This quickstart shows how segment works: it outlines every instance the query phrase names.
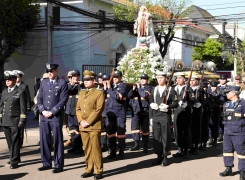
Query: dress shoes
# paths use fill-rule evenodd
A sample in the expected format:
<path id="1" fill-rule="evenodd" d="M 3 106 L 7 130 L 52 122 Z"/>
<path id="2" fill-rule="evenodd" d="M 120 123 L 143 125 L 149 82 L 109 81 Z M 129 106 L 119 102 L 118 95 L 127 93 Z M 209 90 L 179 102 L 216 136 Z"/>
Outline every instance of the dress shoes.
<path id="1" fill-rule="evenodd" d="M 8 161 L 7 164 L 10 164 L 10 161 Z"/>
<path id="2" fill-rule="evenodd" d="M 171 155 L 174 157 L 183 157 L 183 153 L 181 152 L 176 152 L 178 153 Z"/>
<path id="3" fill-rule="evenodd" d="M 53 168 L 50 166 L 44 166 L 37 169 L 39 171 L 43 171 L 48 170 Z"/>
<path id="4" fill-rule="evenodd" d="M 227 167 L 225 171 L 218 174 L 223 177 L 229 176 L 233 176 L 232 169 L 232 167 Z"/>
<path id="5" fill-rule="evenodd" d="M 119 154 L 117 155 L 117 159 L 120 160 L 124 159 L 124 151 L 123 150 L 119 150 Z"/>
<path id="6" fill-rule="evenodd" d="M 63 171 L 63 168 L 53 168 L 55 169 L 51 172 L 55 173 L 59 173 Z"/>
<path id="7" fill-rule="evenodd" d="M 163 167 L 168 165 L 167 160 L 167 156 L 164 156 L 162 161 L 160 165 L 163 166 Z"/>
<path id="8" fill-rule="evenodd" d="M 93 173 L 86 173 L 86 172 L 80 176 L 82 177 L 80 178 L 86 178 L 94 176 L 93 175 Z"/>
<path id="9" fill-rule="evenodd" d="M 112 152 L 105 158 L 110 159 L 116 158 L 116 152 Z"/>
<path id="10" fill-rule="evenodd" d="M 162 161 L 163 160 L 162 155 L 158 154 L 158 157 L 152 162 L 152 166 L 160 165 Z"/>
<path id="11" fill-rule="evenodd" d="M 18 164 L 11 164 L 10 167 L 10 169 L 15 169 L 19 167 Z"/>
<path id="12" fill-rule="evenodd" d="M 103 178 L 102 174 L 95 174 L 94 176 L 94 180 L 101 179 Z"/>
<path id="13" fill-rule="evenodd" d="M 104 152 L 106 152 L 108 150 L 108 146 L 106 145 L 102 145 L 101 147 L 101 151 Z"/>

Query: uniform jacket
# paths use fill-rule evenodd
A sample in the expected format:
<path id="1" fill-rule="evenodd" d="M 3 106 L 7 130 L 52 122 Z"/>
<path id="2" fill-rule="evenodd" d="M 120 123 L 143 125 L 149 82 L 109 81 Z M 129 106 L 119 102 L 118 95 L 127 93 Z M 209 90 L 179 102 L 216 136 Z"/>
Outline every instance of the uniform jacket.
<path id="1" fill-rule="evenodd" d="M 145 85 L 144 87 L 140 86 L 140 88 L 137 88 L 134 90 L 131 89 L 128 94 L 128 98 L 130 99 L 134 99 L 132 101 L 132 106 L 135 113 L 145 110 L 149 108 L 149 104 L 150 94 L 152 90 L 152 87 L 149 85 Z"/>
<path id="2" fill-rule="evenodd" d="M 127 94 L 127 87 L 124 83 L 120 82 L 115 88 L 115 86 L 113 83 L 112 87 L 107 90 L 107 94 L 106 111 L 106 115 L 109 116 L 117 116 L 124 117 L 126 114 L 127 100 L 126 102 Z M 121 94 L 121 98 L 120 96 Z"/>
<path id="3" fill-rule="evenodd" d="M 105 100 L 103 91 L 95 88 L 92 88 L 89 90 L 82 89 L 79 94 L 78 96 L 78 100 L 76 108 L 76 113 L 79 124 L 81 122 L 79 121 L 86 120 L 87 122 L 90 126 L 86 128 L 82 128 L 84 127 L 80 126 L 80 131 L 101 131 L 102 129 L 102 113 L 104 108 Z"/>
<path id="4" fill-rule="evenodd" d="M 66 105 L 66 109 L 65 113 L 69 115 L 76 115 L 76 106 L 78 99 L 78 94 L 80 90 L 80 85 L 76 84 L 72 86 L 69 82 L 68 87 L 68 99 Z"/>
<path id="5" fill-rule="evenodd" d="M 42 114 L 42 113 L 44 110 L 49 111 L 53 114 L 49 119 L 53 121 L 59 121 L 60 119 L 60 113 L 63 108 L 64 110 L 64 107 L 66 103 L 68 95 L 68 89 L 66 81 L 57 77 L 57 78 L 54 84 L 52 86 L 49 79 L 44 79 L 40 84 L 39 92 L 38 96 L 37 101 L 38 108 L 41 115 L 41 121 L 43 120 L 47 120 Z"/>
<path id="6" fill-rule="evenodd" d="M 2 126 L 15 127 L 17 127 L 19 122 L 22 121 L 22 122 L 26 122 L 27 106 L 26 97 L 22 90 L 20 89 L 16 86 L 15 89 L 8 93 L 8 89 L 4 89 L 2 93 L 2 96 L 0 102 L 0 120 L 2 117 Z"/>
<path id="7" fill-rule="evenodd" d="M 238 99 L 235 103 L 235 104 L 233 107 L 231 101 L 227 101 L 224 105 L 224 110 L 223 115 L 224 113 L 223 119 L 224 129 L 224 133 L 230 135 L 245 135 L 245 115 L 244 117 L 245 111 L 245 100 L 241 99 Z"/>
<path id="8" fill-rule="evenodd" d="M 28 112 L 29 111 L 31 107 L 31 99 L 28 85 L 26 85 L 22 80 L 21 82 L 18 87 L 19 87 L 19 90 L 24 92 L 25 97 L 26 95 L 27 107 Z"/>
<path id="9" fill-rule="evenodd" d="M 185 111 L 186 108 L 191 107 L 192 107 L 195 102 L 195 94 L 192 93 L 192 91 L 191 87 L 190 87 L 187 94 L 187 107 L 185 108 L 180 107 L 182 106 L 178 106 L 178 109 L 182 111 Z M 180 91 L 179 93 L 178 85 L 176 85 L 173 89 L 176 93 L 178 100 L 178 102 L 183 101 L 183 96 L 185 91 L 186 85 L 184 85 Z"/>
<path id="10" fill-rule="evenodd" d="M 153 110 L 150 106 L 149 109 L 149 118 L 154 120 L 154 116 L 166 116 L 167 113 L 170 118 L 171 112 L 170 108 L 171 109 L 179 107 L 178 106 L 178 100 L 176 92 L 175 92 L 172 87 L 169 91 L 169 94 L 167 99 L 167 103 L 166 103 L 169 107 L 169 109 L 168 113 L 157 110 Z M 160 94 L 158 90 L 156 93 L 156 102 L 154 102 L 154 92 L 156 88 L 156 87 L 153 89 L 152 89 L 150 97 L 150 103 L 154 103 L 153 102 L 159 105 L 161 104 L 164 96 L 166 92 L 166 90 L 160 97 Z"/>

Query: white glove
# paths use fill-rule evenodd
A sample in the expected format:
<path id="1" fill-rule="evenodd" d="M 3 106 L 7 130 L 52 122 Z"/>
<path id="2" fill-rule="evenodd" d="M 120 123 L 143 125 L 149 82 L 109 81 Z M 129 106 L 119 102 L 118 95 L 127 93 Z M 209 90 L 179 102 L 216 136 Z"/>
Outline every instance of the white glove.
<path id="1" fill-rule="evenodd" d="M 197 103 L 195 103 L 194 106 L 195 108 L 199 108 L 201 105 L 201 103 L 199 102 Z"/>
<path id="2" fill-rule="evenodd" d="M 153 119 L 150 119 L 150 126 L 153 126 Z"/>
<path id="3" fill-rule="evenodd" d="M 167 112 L 168 112 L 168 111 L 167 107 L 169 106 L 163 103 L 161 103 L 159 107 L 160 111 Z"/>
<path id="4" fill-rule="evenodd" d="M 158 110 L 158 104 L 154 103 L 151 103 L 150 106 L 152 109 L 157 110 Z"/>
<path id="5" fill-rule="evenodd" d="M 181 105 L 182 107 L 182 101 L 181 101 L 178 103 L 180 107 Z"/>
<path id="6" fill-rule="evenodd" d="M 182 103 L 181 107 L 184 108 L 186 108 L 187 104 L 187 102 L 183 102 L 185 103 Z"/>

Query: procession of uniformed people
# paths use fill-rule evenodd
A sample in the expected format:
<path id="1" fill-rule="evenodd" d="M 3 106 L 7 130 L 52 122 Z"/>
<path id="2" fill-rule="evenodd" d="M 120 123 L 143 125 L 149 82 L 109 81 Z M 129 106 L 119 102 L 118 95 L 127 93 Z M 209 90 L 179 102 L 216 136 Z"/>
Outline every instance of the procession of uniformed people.
<path id="1" fill-rule="evenodd" d="M 172 81 L 170 87 L 167 82 L 173 80 L 168 77 L 166 72 L 156 71 L 156 85 L 149 85 L 149 75 L 143 73 L 135 84 L 128 84 L 123 82 L 123 75 L 121 71 L 114 69 L 111 74 L 101 72 L 97 75 L 92 71 L 83 71 L 83 83 L 80 79 L 80 73 L 77 69 L 68 72 L 68 82 L 58 77 L 58 64 L 47 64 L 45 66 L 46 74 L 35 88 L 34 108 L 40 119 L 40 149 L 42 166 L 37 171 L 43 171 L 53 169 L 53 174 L 62 172 L 64 167 L 64 146 L 70 146 L 67 152 L 85 155 L 86 166 L 85 171 L 81 176 L 83 179 L 94 175 L 94 179 L 103 179 L 103 162 L 102 152 L 108 151 L 107 159 L 116 160 L 125 158 L 126 138 L 126 116 L 128 111 L 129 103 L 132 107 L 131 129 L 133 144 L 128 150 L 133 151 L 138 151 L 142 148 L 144 153 L 149 153 L 150 130 L 152 125 L 153 143 L 153 148 L 157 158 L 151 161 L 153 166 L 159 165 L 168 166 L 167 158 L 171 153 L 171 131 L 174 131 L 175 142 L 178 148 L 178 153 L 171 155 L 175 158 L 189 159 L 191 155 L 195 155 L 202 151 L 206 151 L 208 146 L 216 146 L 218 142 L 223 141 L 223 156 L 226 169 L 220 176 L 231 176 L 234 158 L 234 151 L 238 153 L 240 175 L 240 179 L 245 180 L 245 114 L 244 85 L 241 81 L 241 76 L 236 76 L 234 83 L 228 84 L 226 75 L 220 75 L 219 82 L 215 80 L 208 81 L 193 75 L 186 79 L 184 72 L 178 72 L 174 74 L 176 82 Z M 27 115 L 31 108 L 31 100 L 28 85 L 24 84 L 22 80 L 23 72 L 19 70 L 4 71 L 5 87 L 1 93 L 0 108 L 0 124 L 3 128 L 10 154 L 9 163 L 11 169 L 18 168 L 21 161 L 20 150 L 23 145 L 24 130 L 26 125 Z M 67 142 L 63 143 L 63 124 L 67 129 Z M 52 148 L 54 152 L 54 168 L 53 168 L 51 154 Z M 97 78 L 98 84 L 95 83 Z"/>

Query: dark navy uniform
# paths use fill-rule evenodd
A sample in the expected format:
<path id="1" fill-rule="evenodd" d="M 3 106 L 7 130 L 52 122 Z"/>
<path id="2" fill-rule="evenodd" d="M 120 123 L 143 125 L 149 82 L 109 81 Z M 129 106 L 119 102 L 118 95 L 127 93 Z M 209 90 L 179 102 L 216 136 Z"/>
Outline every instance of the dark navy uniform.
<path id="1" fill-rule="evenodd" d="M 217 90 L 220 96 L 220 109 L 221 113 L 223 110 L 223 106 L 224 104 L 227 100 L 226 96 L 224 92 L 225 89 L 229 87 L 228 86 L 227 84 L 221 85 L 223 84 L 219 84 L 217 87 Z M 218 141 L 222 141 L 223 139 L 224 127 L 223 123 L 223 119 L 221 116 L 219 123 L 219 128 L 218 132 L 219 134 Z M 227 75 L 223 74 L 221 76 L 220 74 L 220 79 L 227 79 Z"/>
<path id="2" fill-rule="evenodd" d="M 60 117 L 61 115 L 61 111 L 64 107 L 66 103 L 68 95 L 68 89 L 66 81 L 57 77 L 53 84 L 50 79 L 45 79 L 41 82 L 37 102 L 40 114 L 40 140 L 41 156 L 43 167 L 38 169 L 41 170 L 45 169 L 44 167 L 48 168 L 52 167 L 52 163 L 51 152 L 49 148 L 51 132 L 52 131 L 53 136 L 54 140 L 54 162 L 55 168 L 53 172 L 58 172 L 55 170 L 61 171 L 63 170 L 64 162 L 64 153 L 63 134 L 62 132 L 63 122 Z M 47 71 L 52 71 L 52 69 L 57 69 L 59 65 L 53 64 L 46 64 Z M 43 115 L 43 111 L 49 111 L 52 113 L 52 117 L 47 118 Z"/>
<path id="3" fill-rule="evenodd" d="M 0 102 L 0 123 L 3 128 L 6 138 L 9 150 L 11 168 L 13 169 L 18 167 L 18 163 L 21 161 L 20 158 L 20 128 L 24 126 L 25 126 L 26 120 L 27 108 L 27 104 L 25 96 L 21 90 L 15 85 L 11 90 L 9 86 L 8 88 L 3 90 L 2 96 Z M 16 81 L 17 77 L 17 74 L 12 71 L 5 71 L 5 79 L 12 80 Z"/>
<path id="4" fill-rule="evenodd" d="M 107 143 L 108 145 L 107 139 L 108 141 L 106 131 L 106 121 L 107 117 L 106 115 L 106 111 L 105 107 L 102 113 L 103 123 L 103 125 L 101 135 L 101 148 L 102 152 L 104 152 L 108 150 L 108 146 Z M 106 81 L 110 79 L 110 75 L 99 73 L 98 78 L 102 78 L 103 81 Z M 107 89 L 105 90 L 103 85 L 100 85 L 98 88 L 104 92 L 105 99 L 105 103 L 107 100 Z"/>
<path id="5" fill-rule="evenodd" d="M 201 137 L 201 128 L 202 122 L 203 108 L 202 103 L 203 105 L 203 91 L 201 87 L 199 86 L 195 86 L 197 87 L 190 87 L 189 93 L 191 93 L 191 97 L 194 98 L 194 102 L 197 104 L 193 104 L 191 116 L 192 114 L 191 121 L 191 147 L 190 152 L 194 154 L 197 154 L 198 148 L 198 144 L 200 143 Z M 200 91 L 199 100 L 198 97 L 198 91 Z M 194 77 L 193 75 L 192 79 Z M 197 105 L 197 106 L 194 105 L 198 104 Z"/>
<path id="6" fill-rule="evenodd" d="M 110 152 L 110 156 L 109 154 L 108 158 L 114 158 L 116 155 L 117 144 L 116 143 L 116 138 L 118 138 L 118 147 L 120 151 L 119 153 L 120 157 L 123 157 L 124 153 L 125 143 L 126 134 L 125 136 L 126 129 L 125 125 L 126 121 L 126 107 L 127 87 L 123 82 L 118 83 L 120 84 L 113 84 L 107 91 L 106 113 L 107 118 L 106 123 L 106 128 L 108 137 Z M 122 73 L 119 71 L 115 71 L 114 75 L 112 76 L 117 77 L 121 77 Z"/>
<path id="7" fill-rule="evenodd" d="M 68 87 L 68 100 L 67 100 L 65 113 L 67 114 L 68 122 L 69 133 L 73 142 L 74 142 L 74 146 L 70 149 L 69 148 L 68 153 L 73 153 L 71 152 L 80 153 L 82 150 L 82 143 L 81 136 L 79 132 L 79 126 L 76 114 L 76 107 L 78 99 L 78 94 L 81 88 L 80 84 L 77 84 L 71 85 L 69 82 Z M 80 72 L 77 70 L 73 70 L 71 74 L 72 76 L 76 75 L 80 76 Z"/>
<path id="8" fill-rule="evenodd" d="M 232 168 L 234 165 L 234 152 L 235 150 L 238 155 L 238 168 L 241 172 L 241 174 L 240 179 L 244 180 L 245 178 L 245 123 L 245 119 L 244 115 L 245 111 L 245 101 L 242 99 L 238 99 L 238 94 L 236 95 L 230 94 L 226 96 L 231 99 L 233 95 L 233 97 L 233 101 L 227 101 L 224 105 L 224 113 L 223 111 L 224 117 L 223 116 L 224 124 L 224 132 L 223 151 L 224 163 L 227 168 L 224 172 L 220 173 L 220 176 L 228 176 L 232 175 Z M 240 88 L 240 86 L 231 85 L 228 88 L 225 92 L 228 93 L 236 93 L 233 91 L 239 92 Z M 235 95 L 236 97 L 235 99 L 234 97 Z"/>
<path id="9" fill-rule="evenodd" d="M 23 93 L 25 96 L 27 103 L 27 110 L 29 113 L 31 106 L 31 99 L 28 85 L 26 85 L 22 80 L 18 85 L 16 82 L 16 84 L 19 88 L 19 90 L 23 91 Z M 20 144 L 21 148 L 23 146 L 24 136 L 24 131 L 25 127 L 21 127 L 20 130 Z M 23 72 L 18 70 L 15 70 L 13 71 L 17 73 L 19 78 L 23 78 L 21 77 L 25 74 Z"/>
<path id="10" fill-rule="evenodd" d="M 144 144 L 144 152 L 148 151 L 149 131 L 149 99 L 152 88 L 149 84 L 144 86 L 140 85 L 140 87 L 135 89 L 136 90 L 130 90 L 128 94 L 128 98 L 133 100 L 132 101 L 133 115 L 131 123 L 131 128 L 133 139 L 135 142 L 134 146 L 131 149 L 132 151 L 137 150 L 139 150 L 140 132 L 142 135 L 142 140 Z M 148 80 L 149 78 L 147 74 L 143 74 L 140 79 L 146 79 Z"/>
<path id="11" fill-rule="evenodd" d="M 163 102 L 163 98 L 166 94 L 166 85 L 164 91 L 162 92 L 159 91 L 159 86 L 157 86 L 151 91 L 150 100 L 149 117 L 153 122 L 153 141 L 154 153 L 158 155 L 157 159 L 151 163 L 153 164 L 151 165 L 157 165 L 161 163 L 162 163 L 163 167 L 167 165 L 167 155 L 170 150 L 171 132 L 170 133 L 171 117 L 171 113 L 172 113 L 171 109 L 179 107 L 178 106 L 178 99 L 175 91 L 174 91 L 172 87 L 168 92 L 166 105 L 168 105 L 168 107 L 166 111 L 161 111 L 160 106 Z M 164 76 L 167 77 L 165 73 L 160 74 L 160 71 L 158 75 Z"/>
<path id="12" fill-rule="evenodd" d="M 212 106 L 211 110 L 211 114 L 209 126 L 209 145 L 216 145 L 217 143 L 218 132 L 220 119 L 221 117 L 221 112 L 222 112 L 220 107 L 221 105 L 220 96 L 218 90 L 217 92 L 217 88 L 215 91 L 210 90 L 212 89 L 210 87 L 209 92 L 210 96 L 210 100 L 213 106 Z M 211 87 L 217 87 L 217 82 L 213 81 L 211 82 L 210 83 Z"/>
<path id="13" fill-rule="evenodd" d="M 207 142 L 209 138 L 209 128 L 208 130 L 210 120 L 211 112 L 212 107 L 213 109 L 213 104 L 211 99 L 211 95 L 207 92 L 208 88 L 208 84 L 204 82 L 202 85 L 203 91 L 203 101 L 204 99 L 203 106 L 202 120 L 201 127 L 201 144 L 199 148 L 199 150 L 201 150 L 205 151 L 206 149 Z"/>
<path id="14" fill-rule="evenodd" d="M 181 86 L 177 85 L 174 89 L 177 95 L 178 101 L 179 106 L 175 109 L 174 118 L 174 127 L 176 142 L 179 150 L 180 151 L 172 156 L 174 157 L 185 156 L 185 158 L 189 158 L 188 153 L 188 149 L 190 141 L 190 135 L 189 130 L 190 132 L 191 114 L 191 108 L 193 105 L 195 96 L 192 96 L 191 90 L 189 88 L 187 95 L 187 99 L 185 103 L 187 103 L 187 104 L 186 108 L 179 104 L 183 103 L 183 98 L 186 87 L 186 85 Z M 184 74 L 182 73 L 176 73 L 176 76 L 183 76 L 184 78 Z"/>

